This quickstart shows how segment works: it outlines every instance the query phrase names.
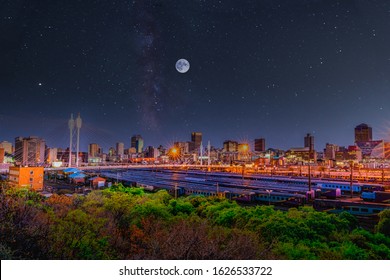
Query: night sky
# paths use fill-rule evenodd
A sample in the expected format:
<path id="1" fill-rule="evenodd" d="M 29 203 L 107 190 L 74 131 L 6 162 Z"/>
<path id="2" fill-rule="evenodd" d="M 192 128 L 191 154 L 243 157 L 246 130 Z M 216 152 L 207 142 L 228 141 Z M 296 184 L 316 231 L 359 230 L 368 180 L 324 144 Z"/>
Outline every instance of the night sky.
<path id="1" fill-rule="evenodd" d="M 224 140 L 252 141 L 256 138 L 265 137 L 267 147 L 281 148 L 302 147 L 304 134 L 311 133 L 315 136 L 315 149 L 323 149 L 326 142 L 349 146 L 354 142 L 353 128 L 363 122 L 372 126 L 375 139 L 389 139 L 390 123 L 390 1 L 356 0 L 327 0 L 189 1 L 171 0 L 161 1 L 108 1 L 76 0 L 56 1 L 2 0 L 0 5 L 0 140 L 14 141 L 14 137 L 34 135 L 43 137 L 51 147 L 67 147 L 69 135 L 67 124 L 70 114 L 80 112 L 84 123 L 81 132 L 82 149 L 86 150 L 88 143 L 97 142 L 106 149 L 121 140 L 129 148 L 131 135 L 142 134 L 146 145 L 168 145 L 176 141 L 189 141 L 191 131 L 203 132 L 204 146 L 209 139 L 213 146 L 221 147 Z M 185 75 L 175 70 L 175 63 L 180 57 L 190 61 L 190 69 Z"/>

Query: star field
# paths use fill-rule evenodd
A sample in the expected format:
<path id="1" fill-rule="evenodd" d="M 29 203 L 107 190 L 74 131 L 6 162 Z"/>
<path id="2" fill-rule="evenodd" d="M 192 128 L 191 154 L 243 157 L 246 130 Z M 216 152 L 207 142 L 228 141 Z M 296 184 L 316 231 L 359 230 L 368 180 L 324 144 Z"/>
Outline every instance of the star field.
<path id="1" fill-rule="evenodd" d="M 386 130 L 390 115 L 390 2 L 385 0 L 354 0 L 334 1 L 330 0 L 196 1 L 76 1 L 47 1 L 7 0 L 0 3 L 0 89 L 2 104 L 0 114 L 0 140 L 12 141 L 15 136 L 37 135 L 46 139 L 49 146 L 67 147 L 67 123 L 70 113 L 81 113 L 85 127 L 82 131 L 82 149 L 90 142 L 98 142 L 106 148 L 120 141 L 128 145 L 132 134 L 142 134 L 146 145 L 164 145 L 175 140 L 189 141 L 191 131 L 202 131 L 205 141 L 211 140 L 213 146 L 221 147 L 224 140 L 266 138 L 267 147 L 284 148 L 303 146 L 303 136 L 309 132 L 315 135 L 315 148 L 320 151 L 327 142 L 343 145 L 353 144 L 353 128 L 364 121 L 374 128 L 374 138 L 387 138 L 380 133 Z M 174 63 L 181 58 L 187 59 L 192 67 L 186 74 L 177 73 Z"/>

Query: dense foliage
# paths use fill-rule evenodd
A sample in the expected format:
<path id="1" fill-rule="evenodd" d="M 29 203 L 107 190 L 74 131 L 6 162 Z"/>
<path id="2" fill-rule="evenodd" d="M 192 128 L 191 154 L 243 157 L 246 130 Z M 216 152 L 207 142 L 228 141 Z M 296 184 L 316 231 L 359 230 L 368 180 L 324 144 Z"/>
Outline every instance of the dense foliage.
<path id="1" fill-rule="evenodd" d="M 390 209 L 380 213 L 380 220 L 373 232 L 361 229 L 356 218 L 346 213 L 338 215 L 316 212 L 312 208 L 292 209 L 286 212 L 278 211 L 271 206 L 241 207 L 234 202 L 221 198 L 189 197 L 174 199 L 165 190 L 154 193 L 145 193 L 142 189 L 125 187 L 119 184 L 102 191 L 95 191 L 84 197 L 76 195 L 72 196 L 54 195 L 47 199 L 36 193 L 20 189 L 2 188 L 0 195 L 0 259 L 7 259 L 390 259 Z"/>

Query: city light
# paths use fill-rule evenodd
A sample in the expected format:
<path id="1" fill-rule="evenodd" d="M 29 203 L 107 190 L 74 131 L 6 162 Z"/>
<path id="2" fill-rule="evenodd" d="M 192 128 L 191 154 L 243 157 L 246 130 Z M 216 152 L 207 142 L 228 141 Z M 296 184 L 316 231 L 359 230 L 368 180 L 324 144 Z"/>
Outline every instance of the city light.
<path id="1" fill-rule="evenodd" d="M 168 155 L 171 160 L 177 160 L 180 156 L 180 150 L 176 147 L 175 146 L 171 147 L 168 151 Z"/>

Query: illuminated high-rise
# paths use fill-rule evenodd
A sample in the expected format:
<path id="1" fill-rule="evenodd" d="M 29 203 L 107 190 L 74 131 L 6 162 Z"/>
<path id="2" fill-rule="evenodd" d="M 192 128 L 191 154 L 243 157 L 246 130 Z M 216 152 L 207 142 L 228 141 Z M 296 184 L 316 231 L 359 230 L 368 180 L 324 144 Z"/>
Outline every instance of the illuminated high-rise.
<path id="1" fill-rule="evenodd" d="M 367 125 L 368 124 L 363 123 L 355 127 L 354 131 L 355 135 L 355 143 L 358 142 L 365 142 L 372 141 L 372 128 Z"/>
<path id="2" fill-rule="evenodd" d="M 336 153 L 339 149 L 338 145 L 326 143 L 326 146 L 324 152 L 325 159 L 330 160 L 335 160 L 336 158 Z"/>
<path id="3" fill-rule="evenodd" d="M 116 153 L 119 158 L 122 159 L 124 154 L 124 143 L 120 142 L 116 143 Z"/>
<path id="4" fill-rule="evenodd" d="M 223 148 L 224 152 L 237 152 L 238 150 L 238 143 L 237 141 L 227 140 L 223 142 Z"/>
<path id="5" fill-rule="evenodd" d="M 144 144 L 143 137 L 142 139 L 141 135 L 135 135 L 131 137 L 131 147 L 136 149 L 136 153 L 142 153 Z"/>
<path id="6" fill-rule="evenodd" d="M 26 138 L 20 137 L 15 138 L 15 162 L 20 165 L 27 166 L 27 165 L 32 166 L 40 165 L 45 163 L 45 140 L 34 136 L 31 136 Z"/>
<path id="7" fill-rule="evenodd" d="M 96 157 L 100 156 L 101 150 L 98 144 L 94 143 L 90 143 L 92 144 L 89 144 L 88 151 L 88 156 L 91 157 Z"/>

